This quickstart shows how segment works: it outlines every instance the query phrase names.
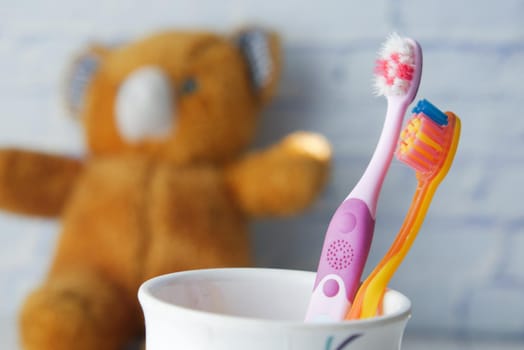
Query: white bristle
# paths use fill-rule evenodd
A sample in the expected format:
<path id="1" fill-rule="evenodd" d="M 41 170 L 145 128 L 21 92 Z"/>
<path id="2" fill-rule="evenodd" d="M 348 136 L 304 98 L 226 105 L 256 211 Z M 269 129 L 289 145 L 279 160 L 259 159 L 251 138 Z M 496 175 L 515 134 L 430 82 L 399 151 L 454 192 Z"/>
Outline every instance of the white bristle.
<path id="1" fill-rule="evenodd" d="M 398 53 L 407 60 L 403 62 L 413 62 L 413 48 L 407 39 L 401 37 L 396 33 L 390 34 L 379 53 L 379 58 L 385 58 L 389 57 L 392 53 Z"/>
<path id="2" fill-rule="evenodd" d="M 397 68 L 400 64 L 410 66 L 415 68 L 415 54 L 414 47 L 408 39 L 400 37 L 397 33 L 392 33 L 383 45 L 379 53 L 377 62 L 381 61 L 385 61 L 387 65 L 387 71 L 392 73 L 387 77 L 379 73 L 375 74 L 374 89 L 375 95 L 383 95 L 387 96 L 394 95 L 402 95 L 406 94 L 410 86 L 412 79 L 404 79 L 396 75 Z M 396 62 L 391 59 L 392 55 L 396 55 L 398 58 L 398 62 Z"/>

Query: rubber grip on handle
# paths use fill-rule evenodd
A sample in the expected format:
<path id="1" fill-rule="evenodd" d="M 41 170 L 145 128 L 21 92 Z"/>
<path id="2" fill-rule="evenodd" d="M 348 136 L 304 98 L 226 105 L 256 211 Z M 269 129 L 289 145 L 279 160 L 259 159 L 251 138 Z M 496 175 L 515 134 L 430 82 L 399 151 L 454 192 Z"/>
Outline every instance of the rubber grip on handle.
<path id="1" fill-rule="evenodd" d="M 312 320 L 320 318 L 334 320 L 342 320 L 356 293 L 371 245 L 375 222 L 366 203 L 359 199 L 351 198 L 345 200 L 338 208 L 334 214 L 328 227 L 319 263 L 313 292 L 305 320 Z"/>

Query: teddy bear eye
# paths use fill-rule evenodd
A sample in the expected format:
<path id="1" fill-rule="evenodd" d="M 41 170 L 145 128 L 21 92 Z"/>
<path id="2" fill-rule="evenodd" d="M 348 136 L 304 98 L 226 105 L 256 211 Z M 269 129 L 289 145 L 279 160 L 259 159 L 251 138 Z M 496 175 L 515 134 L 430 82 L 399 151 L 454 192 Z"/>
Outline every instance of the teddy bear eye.
<path id="1" fill-rule="evenodd" d="M 190 94 L 196 91 L 198 87 L 198 85 L 196 79 L 193 77 L 189 77 L 184 80 L 181 85 L 181 94 Z"/>

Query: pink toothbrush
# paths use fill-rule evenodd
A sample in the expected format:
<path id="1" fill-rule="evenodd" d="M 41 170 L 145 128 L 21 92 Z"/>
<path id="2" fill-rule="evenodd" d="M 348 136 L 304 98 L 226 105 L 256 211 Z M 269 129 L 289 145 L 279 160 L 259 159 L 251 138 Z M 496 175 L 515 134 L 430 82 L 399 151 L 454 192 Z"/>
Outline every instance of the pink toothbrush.
<path id="1" fill-rule="evenodd" d="M 357 291 L 370 248 L 375 223 L 376 207 L 380 190 L 394 153 L 405 113 L 409 104 L 414 100 L 420 82 L 422 67 L 422 52 L 418 43 L 411 39 L 392 34 L 385 43 L 379 55 L 375 70 L 375 87 L 377 95 L 387 96 L 388 105 L 384 125 L 374 153 L 361 179 L 335 212 L 328 227 L 323 246 L 313 290 L 305 320 L 309 322 L 326 321 L 339 321 L 344 319 Z"/>

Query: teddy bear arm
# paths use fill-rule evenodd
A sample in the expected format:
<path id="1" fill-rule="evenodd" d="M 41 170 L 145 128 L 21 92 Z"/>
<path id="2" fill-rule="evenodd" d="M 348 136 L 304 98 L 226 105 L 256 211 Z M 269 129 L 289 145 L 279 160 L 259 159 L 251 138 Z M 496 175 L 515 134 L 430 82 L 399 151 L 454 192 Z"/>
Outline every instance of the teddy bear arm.
<path id="1" fill-rule="evenodd" d="M 0 149 L 0 208 L 20 214 L 52 217 L 59 215 L 66 199 L 82 167 L 80 161 L 70 159 L 56 155 L 45 154 L 31 151 L 12 149 Z"/>
<path id="2" fill-rule="evenodd" d="M 249 215 L 254 216 L 286 215 L 295 213 L 311 204 L 323 188 L 328 177 L 331 157 L 331 147 L 325 138 L 317 134 L 304 132 L 297 132 L 288 136 L 279 143 L 265 150 L 251 153 L 246 156 L 227 170 L 228 183 L 242 209 Z"/>

